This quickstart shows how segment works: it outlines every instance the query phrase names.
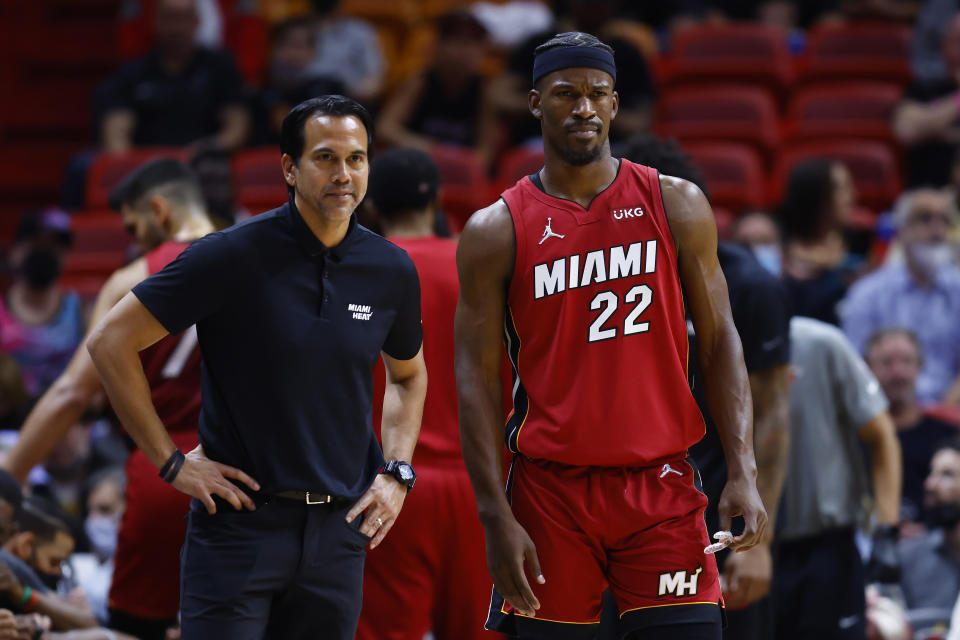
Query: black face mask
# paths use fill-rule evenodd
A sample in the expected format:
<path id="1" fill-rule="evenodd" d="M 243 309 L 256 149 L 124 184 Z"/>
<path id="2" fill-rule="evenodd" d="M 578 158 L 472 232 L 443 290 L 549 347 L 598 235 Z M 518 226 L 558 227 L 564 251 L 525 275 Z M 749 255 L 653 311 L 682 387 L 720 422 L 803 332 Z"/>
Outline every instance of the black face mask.
<path id="1" fill-rule="evenodd" d="M 59 256 L 49 249 L 37 248 L 26 255 L 20 268 L 21 273 L 30 288 L 36 290 L 45 290 L 56 281 L 61 272 L 61 262 Z"/>
<path id="2" fill-rule="evenodd" d="M 57 574 L 53 574 L 36 571 L 35 572 L 42 582 L 52 591 L 56 591 L 61 578 L 61 576 Z"/>
<path id="3" fill-rule="evenodd" d="M 929 528 L 943 528 L 948 529 L 952 528 L 960 523 L 960 505 L 952 504 L 938 504 L 926 508 L 924 514 L 924 519 Z"/>

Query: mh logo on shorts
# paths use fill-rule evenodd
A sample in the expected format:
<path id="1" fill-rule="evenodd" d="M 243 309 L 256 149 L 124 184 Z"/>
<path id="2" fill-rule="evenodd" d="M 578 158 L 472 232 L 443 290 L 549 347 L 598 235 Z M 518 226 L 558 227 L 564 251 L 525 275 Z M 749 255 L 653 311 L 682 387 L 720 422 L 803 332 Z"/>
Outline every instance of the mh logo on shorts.
<path id="1" fill-rule="evenodd" d="M 372 315 L 372 311 L 371 306 L 367 305 L 348 304 L 348 311 L 352 313 L 352 318 L 358 320 L 369 321 Z"/>
<path id="2" fill-rule="evenodd" d="M 689 578 L 687 576 L 688 571 L 684 570 L 673 572 L 666 572 L 659 574 L 659 582 L 658 597 L 663 597 L 669 595 L 676 597 L 680 597 L 696 595 L 698 591 L 698 578 L 702 571 L 702 566 L 698 566 L 696 570 L 690 573 Z"/>

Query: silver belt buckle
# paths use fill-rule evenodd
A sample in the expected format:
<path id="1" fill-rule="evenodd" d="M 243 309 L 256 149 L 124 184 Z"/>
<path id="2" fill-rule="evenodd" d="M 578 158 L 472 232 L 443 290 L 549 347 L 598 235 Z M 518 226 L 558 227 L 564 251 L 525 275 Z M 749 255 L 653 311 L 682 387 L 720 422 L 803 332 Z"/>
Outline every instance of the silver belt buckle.
<path id="1" fill-rule="evenodd" d="M 311 505 L 321 504 L 325 504 L 331 502 L 331 497 L 329 494 L 325 494 L 318 497 L 318 499 L 314 500 L 311 499 L 311 492 L 307 491 L 306 494 L 306 504 Z"/>

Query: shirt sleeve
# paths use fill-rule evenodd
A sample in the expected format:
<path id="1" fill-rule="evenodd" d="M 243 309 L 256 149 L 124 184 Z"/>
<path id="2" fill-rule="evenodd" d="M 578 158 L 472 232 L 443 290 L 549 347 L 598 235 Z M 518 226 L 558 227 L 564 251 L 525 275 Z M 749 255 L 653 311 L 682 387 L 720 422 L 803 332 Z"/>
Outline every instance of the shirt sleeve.
<path id="1" fill-rule="evenodd" d="M 246 106 L 243 88 L 243 83 L 232 55 L 222 52 L 215 53 L 216 59 L 215 72 L 217 97 L 216 95 L 218 108 L 230 106 Z"/>
<path id="2" fill-rule="evenodd" d="M 105 81 L 100 97 L 102 111 L 105 113 L 116 110 L 134 108 L 134 89 L 138 79 L 142 76 L 141 61 L 138 60 L 130 63 L 122 68 L 112 77 Z"/>
<path id="3" fill-rule="evenodd" d="M 744 358 L 747 370 L 754 371 L 789 364 L 790 358 L 790 321 L 791 315 L 789 298 L 784 286 L 775 278 L 764 273 L 758 275 L 744 288 L 738 309 L 734 313 L 744 351 Z"/>
<path id="4" fill-rule="evenodd" d="M 406 268 L 403 273 L 403 281 L 398 288 L 405 293 L 399 303 L 397 314 L 382 349 L 388 356 L 398 360 L 408 360 L 416 356 L 420 349 L 422 342 L 421 304 L 419 280 L 416 269 L 411 260 L 405 256 Z"/>
<path id="5" fill-rule="evenodd" d="M 834 382 L 838 387 L 838 400 L 852 427 L 858 429 L 888 408 L 888 404 L 877 380 L 853 346 L 839 330 L 834 329 L 830 331 L 830 347 Z"/>
<path id="6" fill-rule="evenodd" d="M 134 287 L 133 293 L 171 335 L 179 334 L 190 326 L 211 315 L 225 304 L 241 277 L 238 273 L 237 262 L 233 260 L 229 238 L 226 234 L 216 232 L 196 241 L 181 253 L 179 257 L 163 269 Z"/>

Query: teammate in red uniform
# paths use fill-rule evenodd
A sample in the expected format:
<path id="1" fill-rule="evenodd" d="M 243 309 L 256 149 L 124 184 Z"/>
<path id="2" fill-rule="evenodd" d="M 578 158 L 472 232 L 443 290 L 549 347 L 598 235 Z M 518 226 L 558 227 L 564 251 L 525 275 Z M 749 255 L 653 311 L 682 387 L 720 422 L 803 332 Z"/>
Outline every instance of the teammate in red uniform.
<path id="1" fill-rule="evenodd" d="M 453 323 L 458 293 L 454 241 L 433 235 L 439 171 L 428 154 L 410 149 L 392 149 L 377 156 L 372 163 L 368 197 L 376 209 L 385 237 L 408 252 L 416 266 L 421 284 L 425 359 L 431 376 L 415 458 L 417 473 L 416 489 L 407 496 L 403 514 L 382 544 L 367 555 L 363 587 L 363 605 L 356 640 L 421 640 L 430 631 L 437 640 L 494 640 L 496 636 L 482 630 L 491 586 L 483 559 L 483 536 L 461 452 L 458 427 L 453 364 L 454 346 Z M 373 425 L 379 425 L 384 385 L 383 365 L 378 363 L 375 378 Z"/>
<path id="2" fill-rule="evenodd" d="M 696 472 L 686 461 L 687 449 L 704 435 L 704 424 L 687 382 L 686 300 L 696 330 L 709 407 L 718 425 L 730 473 L 719 507 L 723 530 L 735 516 L 744 516 L 745 530 L 732 544 L 739 549 L 752 548 L 765 528 L 766 515 L 756 489 L 748 379 L 717 255 L 716 227 L 707 200 L 693 184 L 611 156 L 607 134 L 618 107 L 612 49 L 587 33 L 562 33 L 537 49 L 528 107 L 543 126 L 545 168 L 504 192 L 500 201 L 476 213 L 465 227 L 458 250 L 460 297 L 456 317 L 456 360 L 462 446 L 486 536 L 487 561 L 495 586 L 487 626 L 521 638 L 592 638 L 596 634 L 603 590 L 609 585 L 619 608 L 622 637 L 656 640 L 719 640 L 721 632 L 721 597 L 715 561 L 703 551 L 709 543 L 703 517 L 707 499 L 696 487 Z M 507 444 L 515 454 L 504 494 L 499 418 L 501 331 L 514 367 L 514 410 L 506 425 Z"/>
<path id="3" fill-rule="evenodd" d="M 121 524 L 109 601 L 112 628 L 134 635 L 144 640 L 163 639 L 167 628 L 175 625 L 179 602 L 179 551 L 185 535 L 185 517 L 191 499 L 159 479 L 153 466 L 139 450 L 133 452 L 127 462 L 126 507 Z M 120 184 L 111 199 L 146 255 L 114 273 L 100 290 L 90 326 L 95 326 L 108 310 L 138 283 L 170 262 L 192 241 L 214 230 L 207 216 L 199 182 L 191 170 L 175 160 L 160 159 L 138 168 Z M 5 466 L 22 481 L 33 466 L 43 460 L 102 390 L 100 379 L 84 343 L 78 349 L 67 369 L 38 402 L 22 427 L 19 440 L 8 455 Z M 178 447 L 187 451 L 196 447 L 200 403 L 200 353 L 195 330 L 191 329 L 180 335 L 166 338 L 141 354 L 155 407 Z"/>

